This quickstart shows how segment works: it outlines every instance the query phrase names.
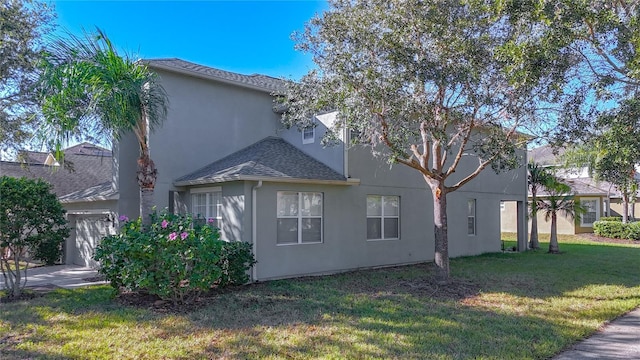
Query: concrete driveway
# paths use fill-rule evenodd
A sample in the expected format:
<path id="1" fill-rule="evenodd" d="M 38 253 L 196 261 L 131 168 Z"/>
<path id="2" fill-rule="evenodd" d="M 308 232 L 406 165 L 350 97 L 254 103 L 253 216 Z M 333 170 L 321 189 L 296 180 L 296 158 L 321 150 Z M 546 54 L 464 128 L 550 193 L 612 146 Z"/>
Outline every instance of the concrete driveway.
<path id="1" fill-rule="evenodd" d="M 96 270 L 91 268 L 73 265 L 58 265 L 54 266 L 45 266 L 29 269 L 27 271 L 27 279 L 26 288 L 34 287 L 53 286 L 62 288 L 71 289 L 84 286 L 106 283 L 105 281 L 90 281 L 98 275 Z M 0 275 L 0 288 L 4 288 L 4 277 Z"/>

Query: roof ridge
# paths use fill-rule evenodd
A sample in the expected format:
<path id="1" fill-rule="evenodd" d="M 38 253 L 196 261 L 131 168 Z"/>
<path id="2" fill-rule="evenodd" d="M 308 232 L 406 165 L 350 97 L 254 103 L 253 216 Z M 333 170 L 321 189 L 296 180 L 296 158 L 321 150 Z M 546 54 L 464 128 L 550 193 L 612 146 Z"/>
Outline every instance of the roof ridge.
<path id="1" fill-rule="evenodd" d="M 251 161 L 253 163 L 251 167 L 249 168 L 254 169 L 255 169 L 263 158 L 265 156 L 266 152 L 261 152 L 258 156 Z M 251 145 L 253 146 L 257 146 L 261 143 L 265 142 L 269 140 L 281 140 L 286 143 L 289 144 L 281 138 L 279 138 L 271 135 L 269 136 L 264 138 L 253 144 Z"/>

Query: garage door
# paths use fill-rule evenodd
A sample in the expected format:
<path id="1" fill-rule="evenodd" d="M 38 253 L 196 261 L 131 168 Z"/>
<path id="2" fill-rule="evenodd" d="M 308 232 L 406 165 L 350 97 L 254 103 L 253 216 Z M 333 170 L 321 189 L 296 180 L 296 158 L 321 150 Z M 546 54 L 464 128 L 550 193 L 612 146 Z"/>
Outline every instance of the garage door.
<path id="1" fill-rule="evenodd" d="M 75 224 L 74 228 L 75 232 L 75 241 L 72 242 L 72 247 L 71 251 L 67 253 L 71 258 L 73 264 L 85 266 L 96 267 L 97 263 L 92 258 L 96 247 L 104 236 L 115 233 L 113 222 L 108 221 L 107 215 L 80 215 L 76 216 Z"/>

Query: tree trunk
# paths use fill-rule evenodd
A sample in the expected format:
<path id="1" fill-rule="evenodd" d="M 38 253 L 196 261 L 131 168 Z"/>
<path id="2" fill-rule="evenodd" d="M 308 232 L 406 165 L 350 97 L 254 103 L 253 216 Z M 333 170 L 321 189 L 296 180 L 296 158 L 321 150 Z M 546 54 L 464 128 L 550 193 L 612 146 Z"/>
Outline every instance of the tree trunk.
<path id="1" fill-rule="evenodd" d="M 627 223 L 629 218 L 629 198 L 628 194 L 624 193 L 622 197 L 623 202 L 622 207 L 623 212 L 622 217 L 622 221 L 623 223 Z"/>
<path id="2" fill-rule="evenodd" d="M 154 200 L 154 191 L 157 174 L 157 170 L 154 163 L 148 153 L 143 153 L 138 160 L 137 179 L 140 189 L 140 217 L 141 215 L 143 225 L 150 225 L 151 221 L 150 213 L 152 213 Z"/>
<path id="3" fill-rule="evenodd" d="M 450 274 L 448 248 L 448 230 L 447 219 L 446 198 L 446 194 L 443 183 L 439 183 L 437 186 L 433 186 L 432 189 L 434 205 L 434 223 L 435 245 L 436 281 L 440 284 L 447 284 L 450 280 Z"/>
<path id="4" fill-rule="evenodd" d="M 532 209 L 531 228 L 530 240 L 529 247 L 532 249 L 539 249 L 538 231 L 537 216 L 535 209 Z"/>
<path id="5" fill-rule="evenodd" d="M 17 298 L 21 296 L 21 289 L 22 291 L 21 284 L 21 273 L 19 265 L 20 252 L 17 252 L 11 255 L 14 257 L 15 280 L 14 278 L 13 286 L 11 291 L 12 297 Z"/>
<path id="6" fill-rule="evenodd" d="M 549 253 L 558 253 L 559 251 L 559 247 L 557 235 L 557 215 L 555 212 L 551 214 L 551 231 L 549 247 Z"/>
<path id="7" fill-rule="evenodd" d="M 535 189 L 532 189 L 532 194 L 531 217 L 531 232 L 530 237 L 529 248 L 534 249 L 539 249 L 538 231 L 537 216 L 537 204 L 536 193 Z"/>

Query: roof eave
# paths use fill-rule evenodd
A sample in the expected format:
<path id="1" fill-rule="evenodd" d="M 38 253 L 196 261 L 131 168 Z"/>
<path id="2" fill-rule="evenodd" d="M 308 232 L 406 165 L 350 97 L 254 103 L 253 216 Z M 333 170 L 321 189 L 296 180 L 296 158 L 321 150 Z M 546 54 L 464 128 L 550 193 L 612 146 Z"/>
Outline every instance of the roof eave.
<path id="1" fill-rule="evenodd" d="M 174 186 L 179 187 L 211 184 L 235 181 L 260 181 L 282 183 L 296 183 L 309 184 L 332 185 L 351 186 L 360 184 L 360 180 L 352 178 L 341 180 L 309 179 L 293 178 L 276 177 L 256 176 L 234 175 L 232 176 L 216 177 L 203 179 L 180 181 L 174 182 Z"/>
<path id="2" fill-rule="evenodd" d="M 79 203 L 96 201 L 100 201 L 119 200 L 119 194 L 115 194 L 104 196 L 93 196 L 77 199 L 61 199 L 60 202 L 64 204 Z"/>
<path id="3" fill-rule="evenodd" d="M 278 92 L 276 91 L 258 86 L 240 82 L 234 81 L 216 76 L 203 73 L 191 70 L 185 69 L 163 64 L 156 63 L 149 60 L 143 60 L 150 68 L 155 68 L 190 76 L 207 80 L 212 80 L 223 83 L 240 87 L 246 88 L 263 92 L 270 94 Z"/>

